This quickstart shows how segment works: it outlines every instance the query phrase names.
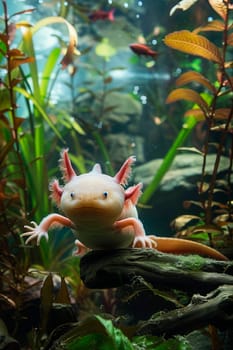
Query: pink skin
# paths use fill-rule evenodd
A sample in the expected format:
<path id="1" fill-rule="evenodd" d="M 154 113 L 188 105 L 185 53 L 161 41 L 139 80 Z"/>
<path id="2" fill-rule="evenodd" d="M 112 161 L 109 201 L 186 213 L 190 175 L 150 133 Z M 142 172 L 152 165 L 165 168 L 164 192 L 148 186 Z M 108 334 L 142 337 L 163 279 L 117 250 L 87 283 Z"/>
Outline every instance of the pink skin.
<path id="1" fill-rule="evenodd" d="M 21 235 L 26 238 L 26 244 L 34 240 L 39 244 L 42 237 L 48 238 L 48 233 L 49 229 L 56 225 L 61 225 L 76 229 L 78 239 L 74 242 L 77 247 L 77 254 L 82 255 L 91 249 L 113 249 L 133 247 L 142 248 L 153 248 L 163 252 L 179 254 L 184 253 L 207 255 L 220 260 L 227 260 L 227 258 L 216 250 L 199 243 L 182 239 L 150 236 L 146 236 L 143 225 L 138 218 L 136 206 L 139 197 L 141 193 L 142 183 L 124 189 L 131 172 L 131 167 L 135 160 L 135 157 L 129 157 L 124 163 L 116 175 L 112 177 L 102 173 L 100 165 L 96 163 L 91 172 L 77 176 L 71 164 L 67 150 L 64 150 L 61 159 L 61 168 L 65 185 L 64 187 L 60 187 L 59 182 L 55 179 L 51 184 L 52 198 L 58 206 L 64 212 L 65 216 L 55 213 L 44 217 L 38 226 L 34 221 L 31 226 L 24 226 L 28 230 Z"/>
<path id="2" fill-rule="evenodd" d="M 151 248 L 156 248 L 156 242 L 147 237 L 142 224 L 138 219 L 137 212 L 135 205 L 141 193 L 141 184 L 131 187 L 126 190 L 122 187 L 126 184 L 131 172 L 131 167 L 135 160 L 135 157 L 128 158 L 114 177 L 102 174 L 101 168 L 97 163 L 89 173 L 77 176 L 73 169 L 69 159 L 67 149 L 62 154 L 61 163 L 61 167 L 63 174 L 63 178 L 66 183 L 63 188 L 60 187 L 58 181 L 54 180 L 51 184 L 52 198 L 67 216 L 56 214 L 51 214 L 44 218 L 39 225 L 33 222 L 31 226 L 24 226 L 27 230 L 22 236 L 27 237 L 26 244 L 34 240 L 39 244 L 42 237 L 48 238 L 48 232 L 51 227 L 57 225 L 61 225 L 71 227 L 77 231 L 77 235 L 79 239 L 74 242 L 77 247 L 77 254 L 82 255 L 90 249 L 108 249 L 132 247 Z"/>

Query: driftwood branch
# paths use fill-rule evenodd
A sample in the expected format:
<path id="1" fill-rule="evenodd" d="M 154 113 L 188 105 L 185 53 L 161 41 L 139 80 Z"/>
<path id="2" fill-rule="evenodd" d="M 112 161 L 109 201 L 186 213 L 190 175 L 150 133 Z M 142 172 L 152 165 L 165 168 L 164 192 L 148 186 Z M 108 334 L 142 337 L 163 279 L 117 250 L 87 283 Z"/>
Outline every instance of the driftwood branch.
<path id="1" fill-rule="evenodd" d="M 213 260 L 192 255 L 188 256 L 181 256 L 161 253 L 155 250 L 147 249 L 119 249 L 121 250 L 103 251 L 91 251 L 82 258 L 80 264 L 81 277 L 85 285 L 89 288 L 106 288 L 119 287 L 123 285 L 132 285 L 135 278 L 142 277 L 144 281 L 148 282 L 157 289 L 179 289 L 187 293 L 192 296 L 191 303 L 187 306 L 179 308 L 163 313 L 157 312 L 151 319 L 141 322 L 138 329 L 137 334 L 143 334 L 162 335 L 168 337 L 177 334 L 186 334 L 192 331 L 206 326 L 210 324 L 215 326 L 220 329 L 233 328 L 233 262 Z M 199 294 L 210 293 L 205 296 Z"/>
<path id="2" fill-rule="evenodd" d="M 157 288 L 176 288 L 191 293 L 207 293 L 224 284 L 229 285 L 233 285 L 233 262 L 213 260 L 192 255 L 188 256 L 181 256 L 161 253 L 152 249 L 133 249 L 123 249 L 108 251 L 92 251 L 81 258 L 80 267 L 81 277 L 85 285 L 89 288 L 110 288 L 117 287 L 130 283 L 135 276 L 141 276 Z"/>
<path id="3" fill-rule="evenodd" d="M 140 328 L 137 333 L 142 335 L 143 334 L 163 335 L 170 336 L 177 334 L 186 334 L 196 329 L 204 327 L 210 324 L 215 326 L 220 329 L 225 329 L 233 326 L 233 286 L 225 285 L 218 288 L 204 297 L 200 295 L 194 295 L 191 302 L 188 306 L 153 316 L 150 320 L 141 322 Z"/>

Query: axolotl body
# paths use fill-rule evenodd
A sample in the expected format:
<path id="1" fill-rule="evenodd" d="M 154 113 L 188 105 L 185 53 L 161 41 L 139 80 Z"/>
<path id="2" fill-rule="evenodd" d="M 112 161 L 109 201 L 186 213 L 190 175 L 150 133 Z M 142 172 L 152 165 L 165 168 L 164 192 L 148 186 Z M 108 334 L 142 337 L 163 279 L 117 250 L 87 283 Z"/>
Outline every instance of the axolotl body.
<path id="1" fill-rule="evenodd" d="M 153 235 L 146 235 L 142 222 L 139 220 L 136 205 L 141 193 L 142 183 L 126 188 L 127 183 L 131 172 L 132 165 L 135 161 L 135 157 L 132 156 L 127 159 L 114 177 L 102 173 L 100 165 L 96 164 L 90 172 L 85 174 L 76 175 L 69 158 L 67 150 L 63 150 L 61 157 L 61 168 L 65 184 L 62 188 L 56 179 L 50 185 L 52 194 L 52 198 L 66 216 L 55 213 L 47 216 L 37 225 L 34 221 L 31 226 L 24 226 L 28 230 L 21 235 L 27 237 L 26 244 L 33 240 L 39 244 L 42 237 L 48 238 L 48 232 L 51 227 L 55 225 L 61 225 L 73 228 L 77 233 L 78 238 L 75 242 L 77 249 L 77 254 L 82 255 L 90 249 L 115 249 L 132 247 L 157 249 L 163 252 L 180 253 L 195 253 L 208 255 L 217 259 L 226 260 L 226 257 L 214 249 L 206 246 L 199 243 L 182 239 L 172 238 L 157 237 Z"/>

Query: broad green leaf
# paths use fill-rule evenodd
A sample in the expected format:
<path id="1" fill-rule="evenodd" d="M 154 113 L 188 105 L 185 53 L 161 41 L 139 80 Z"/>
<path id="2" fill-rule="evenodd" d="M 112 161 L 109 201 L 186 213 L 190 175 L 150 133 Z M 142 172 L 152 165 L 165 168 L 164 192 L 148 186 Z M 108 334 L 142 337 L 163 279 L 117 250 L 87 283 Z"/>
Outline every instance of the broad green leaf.
<path id="1" fill-rule="evenodd" d="M 203 36 L 194 33 L 187 30 L 182 30 L 180 31 L 172 32 L 165 37 L 164 41 L 166 45 L 177 50 L 193 55 L 196 55 L 201 57 L 215 62 L 220 64 L 224 63 L 218 47 L 211 42 Z"/>
<path id="2" fill-rule="evenodd" d="M 112 321 L 96 315 L 89 318 L 77 324 L 78 325 L 61 337 L 61 342 L 63 345 L 63 349 L 68 350 L 78 349 L 83 350 L 90 350 L 90 343 L 92 349 L 96 349 L 107 350 L 111 349 L 118 350 L 133 350 L 135 349 L 132 345 L 129 339 L 125 336 L 121 330 L 113 325 Z"/>

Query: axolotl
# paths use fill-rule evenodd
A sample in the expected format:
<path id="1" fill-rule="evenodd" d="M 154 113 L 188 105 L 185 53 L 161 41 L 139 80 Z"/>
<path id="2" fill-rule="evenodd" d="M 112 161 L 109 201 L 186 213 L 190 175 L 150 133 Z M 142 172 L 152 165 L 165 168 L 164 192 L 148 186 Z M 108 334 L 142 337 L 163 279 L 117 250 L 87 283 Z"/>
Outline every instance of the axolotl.
<path id="1" fill-rule="evenodd" d="M 95 164 L 91 171 L 85 174 L 76 175 L 68 155 L 68 150 L 64 150 L 61 155 L 61 168 L 65 184 L 62 188 L 56 179 L 50 184 L 51 196 L 57 205 L 65 215 L 54 213 L 47 216 L 37 225 L 34 221 L 31 226 L 24 226 L 28 230 L 21 235 L 26 238 L 26 244 L 34 240 L 39 244 L 43 236 L 48 240 L 48 232 L 51 227 L 58 225 L 68 226 L 77 232 L 77 239 L 75 242 L 77 249 L 76 254 L 81 255 L 85 254 L 87 251 L 95 249 L 115 249 L 132 247 L 157 249 L 162 252 L 177 253 L 194 253 L 208 255 L 215 259 L 226 260 L 227 258 L 216 250 L 202 244 L 184 239 L 160 237 L 152 235 L 146 235 L 142 222 L 139 220 L 136 205 L 141 193 L 142 183 L 126 188 L 131 172 L 132 165 L 136 160 L 134 156 L 129 157 L 124 163 L 114 177 L 108 175 L 103 173 L 99 164 Z"/>

